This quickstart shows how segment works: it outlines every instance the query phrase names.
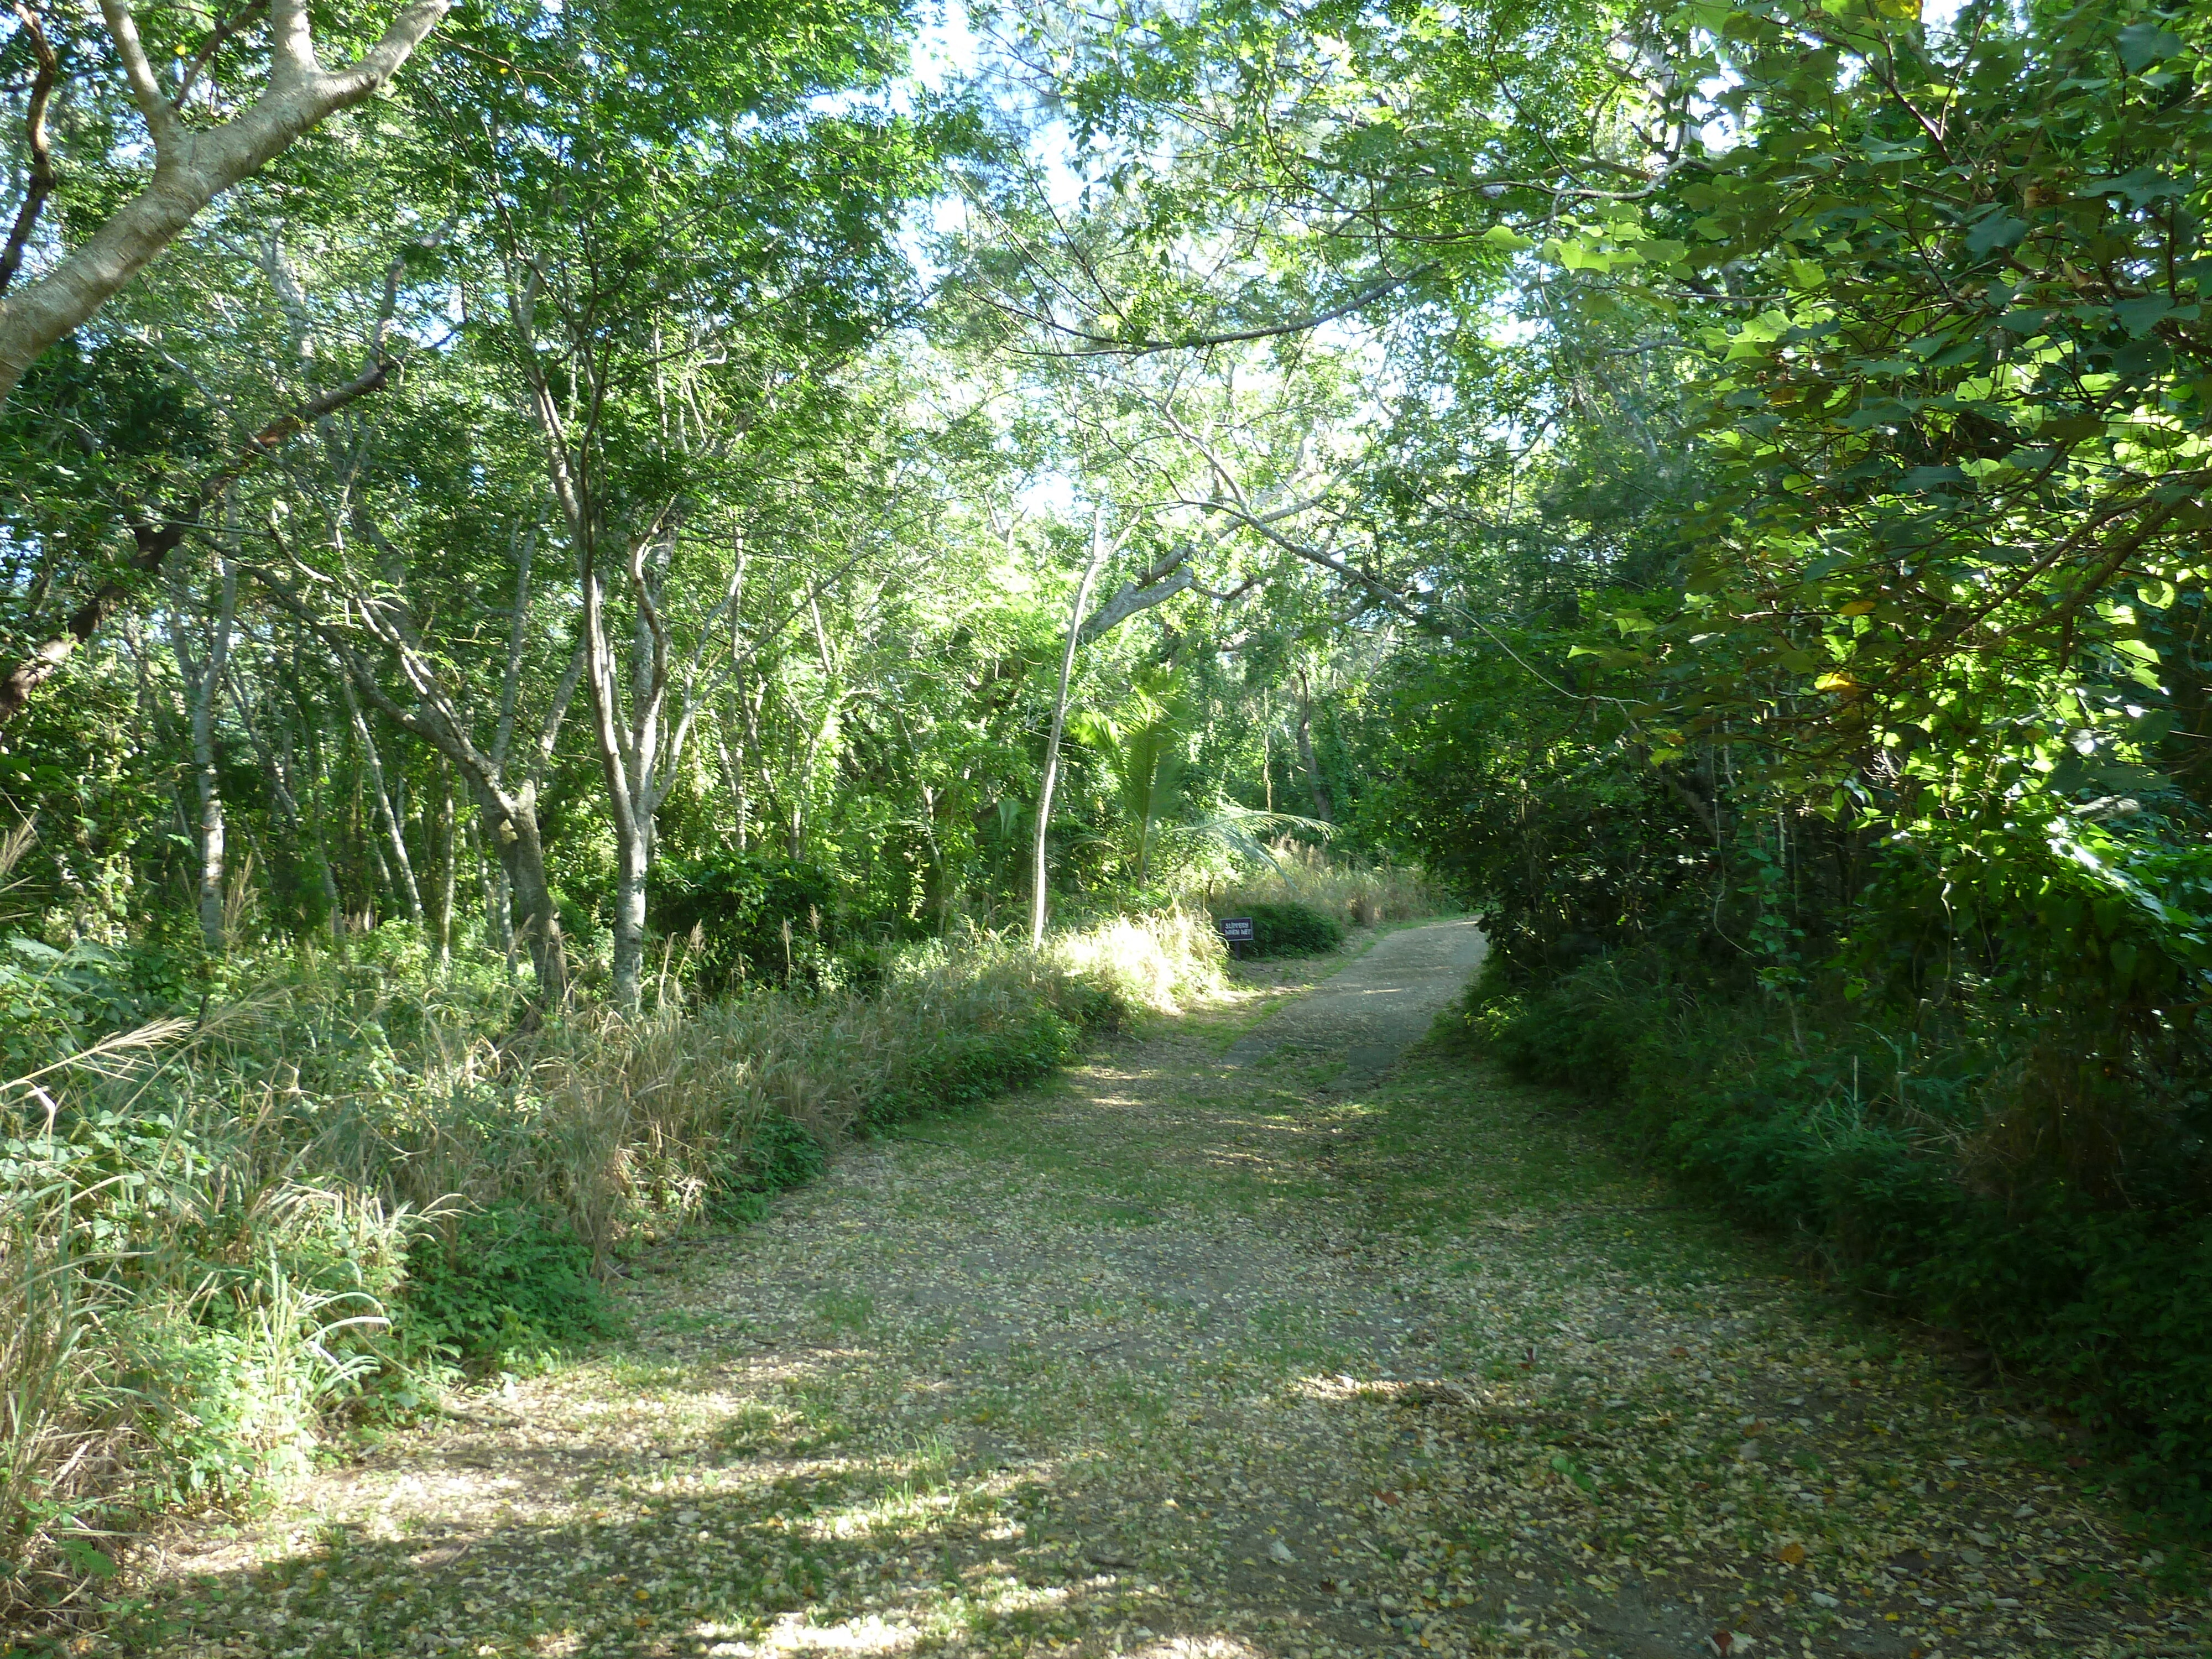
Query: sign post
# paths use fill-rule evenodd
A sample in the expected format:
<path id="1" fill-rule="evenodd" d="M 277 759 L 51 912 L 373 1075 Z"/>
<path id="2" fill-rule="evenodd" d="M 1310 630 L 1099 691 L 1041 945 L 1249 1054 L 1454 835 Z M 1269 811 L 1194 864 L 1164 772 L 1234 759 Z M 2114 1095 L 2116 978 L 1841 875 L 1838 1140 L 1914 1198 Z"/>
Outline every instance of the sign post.
<path id="1" fill-rule="evenodd" d="M 1252 946 L 1255 942 L 1255 923 L 1249 918 L 1223 918 L 1217 921 L 1218 929 L 1234 956 L 1242 956 L 1242 947 Z"/>

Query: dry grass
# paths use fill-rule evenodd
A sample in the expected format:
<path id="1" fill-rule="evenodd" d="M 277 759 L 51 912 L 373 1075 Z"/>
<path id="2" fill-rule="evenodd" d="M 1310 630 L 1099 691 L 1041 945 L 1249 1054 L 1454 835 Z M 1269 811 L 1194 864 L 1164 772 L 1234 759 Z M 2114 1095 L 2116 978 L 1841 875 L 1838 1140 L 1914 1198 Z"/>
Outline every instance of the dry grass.
<path id="1" fill-rule="evenodd" d="M 1273 846 L 1275 866 L 1262 868 L 1210 896 L 1216 911 L 1246 904 L 1296 902 L 1332 916 L 1346 927 L 1371 927 L 1453 913 L 1459 908 L 1444 890 L 1419 869 L 1392 865 L 1364 866 L 1331 859 L 1324 849 L 1286 837 Z"/>
<path id="2" fill-rule="evenodd" d="M 1219 993 L 1226 951 L 1204 908 L 1188 909 L 1177 906 L 1164 915 L 1112 920 L 1083 932 L 1060 935 L 1051 941 L 1050 958 L 1066 972 L 1137 1007 L 1164 1013 L 1178 1012 L 1184 1003 Z"/>
<path id="3" fill-rule="evenodd" d="M 829 1147 L 919 1107 L 978 1099 L 1032 1079 L 1072 1054 L 1082 1028 L 1215 988 L 1223 951 L 1203 917 L 1176 913 L 1058 937 L 1041 957 L 988 937 L 920 955 L 875 992 L 805 999 L 771 992 L 628 1017 L 587 1010 L 516 1045 L 488 1036 L 487 1006 L 308 958 L 293 963 L 194 1035 L 170 1026 L 126 1035 L 0 1087 L 0 1613 L 68 1618 L 91 1607 L 112 1559 L 108 1536 L 153 1508 L 229 1500 L 297 1472 L 327 1416 L 371 1372 L 416 1374 L 408 1397 L 437 1397 L 439 1355 L 407 1334 L 404 1252 L 416 1232 L 477 1207 L 512 1202 L 559 1210 L 601 1267 L 624 1240 L 677 1231 L 701 1214 L 763 1123 L 787 1118 Z"/>

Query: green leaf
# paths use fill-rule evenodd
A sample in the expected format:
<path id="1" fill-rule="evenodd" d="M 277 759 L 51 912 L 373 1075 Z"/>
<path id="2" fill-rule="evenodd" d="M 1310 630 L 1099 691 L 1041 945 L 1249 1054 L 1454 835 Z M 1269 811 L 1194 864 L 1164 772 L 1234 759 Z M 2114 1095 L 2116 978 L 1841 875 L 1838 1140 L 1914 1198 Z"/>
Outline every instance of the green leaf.
<path id="1" fill-rule="evenodd" d="M 1996 249 L 2011 247 L 2021 240 L 2030 228 L 2027 222 L 2001 210 L 1984 217 L 1972 227 L 1964 240 L 1968 253 L 1979 258 Z"/>
<path id="2" fill-rule="evenodd" d="M 2124 27 L 2117 35 L 2117 46 L 2123 64 L 2130 73 L 2138 73 L 2150 65 L 2181 52 L 2184 44 L 2179 35 L 2147 21 Z"/>

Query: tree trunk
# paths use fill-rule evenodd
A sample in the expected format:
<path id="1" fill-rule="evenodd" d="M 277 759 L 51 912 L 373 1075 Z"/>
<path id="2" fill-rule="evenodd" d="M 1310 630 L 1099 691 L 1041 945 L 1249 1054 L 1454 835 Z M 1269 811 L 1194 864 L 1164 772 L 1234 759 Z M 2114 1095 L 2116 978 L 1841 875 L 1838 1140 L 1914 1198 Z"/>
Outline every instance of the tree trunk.
<path id="1" fill-rule="evenodd" d="M 1042 948 L 1048 911 L 1048 830 L 1073 669 L 1089 599 L 1109 550 L 1104 533 L 1103 508 L 1095 511 L 1090 554 L 1074 601 L 1057 684 L 1041 781 L 1033 849 L 1030 945 L 1034 951 Z"/>
<path id="2" fill-rule="evenodd" d="M 470 829 L 478 866 L 487 945 L 503 957 L 508 979 L 512 979 L 515 960 L 516 941 L 504 865 L 495 854 L 489 835 L 490 823 L 480 812 Z"/>
<path id="3" fill-rule="evenodd" d="M 742 856 L 747 851 L 748 839 L 749 799 L 742 767 L 744 751 L 742 746 L 734 757 L 724 736 L 720 720 L 718 714 L 715 723 L 716 747 L 726 785 L 732 797 L 734 816 L 734 836 L 737 852 Z"/>
<path id="4" fill-rule="evenodd" d="M 533 798 L 526 796 L 509 807 L 480 784 L 475 789 L 479 811 L 480 833 L 496 851 L 511 901 L 515 933 L 530 955 L 542 1004 L 556 1006 L 566 1000 L 568 985 L 565 951 L 557 909 L 546 874 Z"/>
<path id="5" fill-rule="evenodd" d="M 191 747 L 198 808 L 195 840 L 198 857 L 198 908 L 204 946 L 210 956 L 222 957 L 226 950 L 224 892 L 227 823 L 217 768 L 214 729 L 221 701 L 235 612 L 236 577 L 226 560 L 221 578 L 218 599 L 204 658 L 197 657 L 188 636 L 191 625 L 180 587 L 171 618 L 172 640 L 186 694 Z"/>
<path id="6" fill-rule="evenodd" d="M 392 887 L 410 921 L 421 921 L 424 914 L 421 896 L 395 805 L 386 788 L 380 758 L 349 680 L 342 675 L 339 679 L 356 734 L 361 744 L 379 822 L 385 831 Z M 386 863 L 382 848 L 379 848 L 379 862 Z"/>
<path id="7" fill-rule="evenodd" d="M 612 953 L 612 996 L 617 1006 L 627 1011 L 638 1007 L 641 994 L 647 885 L 652 855 L 653 819 L 639 812 L 617 836 L 617 873 L 613 901 Z"/>
<path id="8" fill-rule="evenodd" d="M 1296 736 L 1298 752 L 1306 776 L 1316 817 L 1326 822 L 1334 822 L 1334 807 L 1315 757 L 1310 733 L 1311 703 L 1309 681 L 1302 670 L 1292 679 L 1297 702 Z"/>
<path id="9" fill-rule="evenodd" d="M 303 809 L 302 818 L 310 827 L 310 854 L 318 872 L 319 884 L 326 908 L 325 919 L 334 948 L 342 945 L 344 933 L 343 903 L 330 845 L 328 796 L 313 721 L 309 719 L 305 701 L 300 695 L 299 658 L 295 648 L 291 656 L 289 710 L 301 715 L 301 741 L 306 755 L 305 797 L 296 788 L 293 793 Z M 279 715 L 279 735 L 287 767 L 291 766 L 293 726 L 289 713 Z"/>
<path id="10" fill-rule="evenodd" d="M 442 972 L 452 963 L 454 908 L 459 840 L 456 805 L 450 767 L 445 757 L 437 754 L 434 758 L 438 787 L 432 803 L 433 854 L 437 861 L 431 915 L 438 966 Z"/>

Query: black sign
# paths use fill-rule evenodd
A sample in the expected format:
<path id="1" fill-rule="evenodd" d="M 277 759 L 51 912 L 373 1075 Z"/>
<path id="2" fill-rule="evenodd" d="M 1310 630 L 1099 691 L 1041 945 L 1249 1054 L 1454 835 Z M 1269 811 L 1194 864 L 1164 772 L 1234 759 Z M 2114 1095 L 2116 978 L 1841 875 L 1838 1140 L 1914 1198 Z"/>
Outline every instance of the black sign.
<path id="1" fill-rule="evenodd" d="M 1224 941 L 1232 944 L 1248 944 L 1255 942 L 1255 937 L 1254 921 L 1248 918 L 1225 918 L 1218 921 L 1217 925 Z"/>

